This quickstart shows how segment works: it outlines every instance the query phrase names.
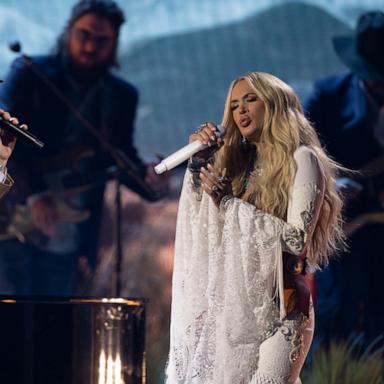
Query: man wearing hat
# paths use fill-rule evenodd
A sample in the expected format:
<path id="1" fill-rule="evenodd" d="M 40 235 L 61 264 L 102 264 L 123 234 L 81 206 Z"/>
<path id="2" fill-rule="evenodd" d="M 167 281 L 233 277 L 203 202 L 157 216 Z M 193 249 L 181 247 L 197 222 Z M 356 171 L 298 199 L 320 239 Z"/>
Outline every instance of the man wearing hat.
<path id="1" fill-rule="evenodd" d="M 109 69 L 117 65 L 117 48 L 120 28 L 124 21 L 123 12 L 114 0 L 81 0 L 73 7 L 69 20 L 58 40 L 56 48 L 50 55 L 15 59 L 0 91 L 0 106 L 21 117 L 45 143 L 45 148 L 37 153 L 21 146 L 16 149 L 13 175 L 18 179 L 13 200 L 27 205 L 36 230 L 23 234 L 26 241 L 22 243 L 13 239 L 0 242 L 0 271 L 14 282 L 8 283 L 0 279 L 0 293 L 9 293 L 43 295 L 74 295 L 73 277 L 79 258 L 86 260 L 91 267 L 95 264 L 98 244 L 98 235 L 106 176 L 105 171 L 118 162 L 128 167 L 124 184 L 149 200 L 158 198 L 145 181 L 147 171 L 146 166 L 139 157 L 133 142 L 134 122 L 139 93 L 132 85 L 112 74 Z M 75 181 L 75 186 L 92 187 L 75 194 L 72 187 L 69 191 L 63 180 Z M 3 260 L 17 261 L 19 268 L 9 265 L 1 264 Z M 63 202 L 66 209 L 62 214 Z"/>
<path id="2" fill-rule="evenodd" d="M 384 13 L 380 11 L 366 12 L 360 16 L 353 36 L 338 37 L 333 40 L 334 48 L 342 62 L 349 68 L 351 72 L 322 79 L 315 83 L 314 89 L 305 106 L 307 112 L 328 151 L 336 161 L 348 168 L 361 171 L 360 173 L 340 180 L 340 184 L 348 195 L 346 211 L 349 250 L 336 262 L 323 272 L 316 274 L 317 292 L 317 342 L 323 337 L 329 341 L 332 337 L 346 338 L 363 331 L 363 343 L 367 346 L 384 334 L 384 309 L 382 295 L 382 285 L 384 269 L 383 249 L 384 245 Z"/>

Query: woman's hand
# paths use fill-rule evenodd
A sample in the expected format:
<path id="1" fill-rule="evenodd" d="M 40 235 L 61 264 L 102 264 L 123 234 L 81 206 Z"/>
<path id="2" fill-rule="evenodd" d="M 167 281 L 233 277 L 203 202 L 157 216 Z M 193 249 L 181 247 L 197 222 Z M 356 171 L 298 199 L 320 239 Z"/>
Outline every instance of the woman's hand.
<path id="1" fill-rule="evenodd" d="M 204 144 L 208 146 L 207 148 L 203 150 L 198 152 L 197 154 L 193 156 L 193 159 L 204 160 L 208 160 L 213 154 L 215 152 L 222 146 L 223 142 L 222 138 L 220 137 L 219 132 L 217 128 L 213 123 L 207 122 L 199 127 L 197 131 L 190 135 L 189 139 L 189 143 L 197 140 Z"/>
<path id="2" fill-rule="evenodd" d="M 3 129 L 0 129 L 0 166 L 6 166 L 8 160 L 11 155 L 14 148 L 16 142 L 16 138 Z M 19 125 L 19 122 L 17 118 L 13 117 L 7 112 L 1 109 L 0 110 L 0 116 L 4 119 L 9 121 L 15 125 Z M 27 125 L 23 124 L 24 125 L 20 125 L 20 128 L 27 129 Z"/>
<path id="3" fill-rule="evenodd" d="M 219 207 L 221 201 L 224 196 L 233 196 L 232 186 L 230 180 L 226 176 L 226 169 L 222 170 L 216 169 L 213 165 L 208 164 L 207 168 L 202 168 L 200 173 L 201 185 L 202 189 L 211 197 L 217 207 Z"/>

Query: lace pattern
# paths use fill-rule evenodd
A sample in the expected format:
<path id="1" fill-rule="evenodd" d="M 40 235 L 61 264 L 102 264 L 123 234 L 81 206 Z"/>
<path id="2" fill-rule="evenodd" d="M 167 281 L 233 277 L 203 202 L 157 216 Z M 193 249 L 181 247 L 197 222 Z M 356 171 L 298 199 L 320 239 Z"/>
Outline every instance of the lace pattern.
<path id="1" fill-rule="evenodd" d="M 284 229 L 283 240 L 283 250 L 298 255 L 302 255 L 307 249 L 309 244 L 308 239 L 310 239 L 317 221 L 318 216 L 321 203 L 323 199 L 323 189 L 321 183 L 310 181 L 298 185 L 294 185 L 292 189 L 291 194 L 294 198 L 291 199 L 288 210 L 287 224 Z M 317 268 L 316 262 L 314 263 L 315 257 L 310 252 L 310 247 L 309 249 L 308 259 L 314 264 L 312 267 Z"/>
<path id="2" fill-rule="evenodd" d="M 167 371 L 167 384 L 214 384 L 285 383 L 284 378 L 291 372 L 296 381 L 311 341 L 314 326 L 308 326 L 304 319 L 292 321 L 285 318 L 283 287 L 282 254 L 283 247 L 296 255 L 306 251 L 322 200 L 323 182 L 318 162 L 312 149 L 302 148 L 295 153 L 298 168 L 291 192 L 291 198 L 286 222 L 263 212 L 237 198 L 227 198 L 218 210 L 208 195 L 197 193 L 191 173 L 187 170 L 180 199 L 176 233 L 172 303 L 170 350 Z M 281 352 L 287 364 L 272 363 L 277 350 Z M 270 366 L 272 371 L 267 374 L 268 369 L 257 369 Z M 265 381 L 267 376 L 278 381 Z"/>
<path id="3" fill-rule="evenodd" d="M 312 303 L 308 317 L 297 311 L 295 311 L 289 315 L 289 319 L 287 318 L 281 321 L 277 321 L 273 334 L 260 345 L 260 354 L 259 365 L 251 384 L 261 384 L 266 383 L 277 384 L 300 383 L 299 374 L 312 340 L 314 328 L 314 314 Z"/>
<path id="4" fill-rule="evenodd" d="M 257 369 L 259 346 L 276 328 L 276 321 L 279 317 L 279 309 L 276 303 L 276 281 L 278 273 L 278 263 L 281 258 L 281 244 L 284 222 L 277 218 L 257 210 L 253 206 L 235 198 L 227 200 L 225 213 L 219 211 L 208 196 L 204 193 L 200 202 L 195 198 L 190 181 L 190 175 L 187 171 L 179 207 L 174 268 L 170 355 L 167 371 L 168 383 L 232 383 L 250 382 Z"/>
<path id="5" fill-rule="evenodd" d="M 306 241 L 306 235 L 304 231 L 300 228 L 289 225 L 284 227 L 283 236 L 284 250 L 293 254 L 298 255 L 303 252 Z"/>

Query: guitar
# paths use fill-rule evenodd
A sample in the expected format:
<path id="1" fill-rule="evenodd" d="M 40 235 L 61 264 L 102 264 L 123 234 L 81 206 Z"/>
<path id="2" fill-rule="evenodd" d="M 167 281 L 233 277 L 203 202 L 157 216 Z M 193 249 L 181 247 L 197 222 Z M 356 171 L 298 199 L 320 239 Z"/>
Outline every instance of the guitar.
<path id="1" fill-rule="evenodd" d="M 54 184 L 60 186 L 60 195 L 56 196 L 51 196 L 56 204 L 58 212 L 58 220 L 62 222 L 67 222 L 78 223 L 87 220 L 90 215 L 90 211 L 74 209 L 67 203 L 65 199 L 57 196 L 73 197 L 97 186 L 103 185 L 110 180 L 117 179 L 130 187 L 130 189 L 146 199 L 150 201 L 155 201 L 160 197 L 165 195 L 167 189 L 154 189 L 145 181 L 140 179 L 134 164 L 128 159 L 124 159 L 124 153 L 119 153 L 121 160 L 127 162 L 128 166 L 122 168 L 114 164 L 106 168 L 88 172 L 80 172 L 82 160 L 95 156 L 95 150 L 87 146 L 78 146 L 67 150 L 64 154 L 60 154 L 39 165 L 42 172 L 48 179 L 50 174 L 55 176 Z M 2 233 L 0 233 L 0 240 L 17 239 L 21 241 L 26 241 L 26 235 L 36 229 L 28 206 L 19 204 L 14 206 L 13 213 L 8 224 Z"/>
<path id="2" fill-rule="evenodd" d="M 32 219 L 32 215 L 28 206 L 20 204 L 15 204 L 12 217 L 4 232 L 0 234 L 0 241 L 5 240 L 16 239 L 22 242 L 26 242 L 26 235 L 37 229 Z M 73 208 L 64 201 L 58 198 L 54 199 L 58 213 L 58 220 L 62 222 L 65 221 L 75 223 L 81 222 L 87 220 L 90 215 L 90 210 L 77 210 Z"/>
<path id="3" fill-rule="evenodd" d="M 40 165 L 43 174 L 49 177 L 50 174 L 55 174 L 58 184 L 65 185 L 61 182 L 73 172 L 77 172 L 83 159 L 90 158 L 95 154 L 94 150 L 86 146 L 78 146 L 66 151 L 66 153 L 57 155 Z M 22 242 L 26 242 L 26 236 L 37 228 L 33 221 L 30 209 L 26 204 L 14 204 L 11 216 L 8 223 L 0 234 L 0 241 L 5 240 L 16 239 Z M 85 209 L 80 210 L 71 207 L 64 197 L 72 197 L 92 187 L 91 185 L 82 185 L 74 188 L 62 189 L 60 195 L 50 195 L 56 205 L 58 217 L 58 222 L 68 222 L 77 223 L 85 221 L 90 217 L 90 211 Z"/>

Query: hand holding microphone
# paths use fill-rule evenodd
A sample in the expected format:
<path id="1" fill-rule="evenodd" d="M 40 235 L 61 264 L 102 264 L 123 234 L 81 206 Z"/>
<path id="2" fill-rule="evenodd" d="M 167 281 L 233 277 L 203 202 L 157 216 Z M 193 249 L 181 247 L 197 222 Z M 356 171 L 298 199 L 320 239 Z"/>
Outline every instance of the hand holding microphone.
<path id="1" fill-rule="evenodd" d="M 200 159 L 208 159 L 215 152 L 220 148 L 223 142 L 222 137 L 224 132 L 222 127 L 214 125 L 213 123 L 208 122 L 201 125 L 194 133 L 190 135 L 189 139 L 189 143 L 193 143 L 194 141 L 198 141 L 204 145 L 204 147 L 195 153 L 194 156 Z"/>
<path id="2" fill-rule="evenodd" d="M 157 174 L 161 174 L 179 165 L 190 157 L 195 155 L 201 159 L 208 158 L 223 144 L 222 137 L 224 133 L 223 127 L 219 125 L 217 126 L 211 123 L 205 123 L 199 127 L 199 129 L 189 137 L 189 144 L 185 146 L 161 161 L 154 169 Z"/>
<path id="3" fill-rule="evenodd" d="M 31 133 L 27 131 L 27 124 L 19 125 L 19 124 L 17 119 L 13 117 L 11 118 L 8 112 L 6 112 L 0 109 L 0 129 L 2 133 L 2 138 L 10 138 L 9 141 L 17 141 L 14 139 L 18 138 L 27 144 L 40 149 L 44 147 L 44 143 Z"/>
<path id="4" fill-rule="evenodd" d="M 16 140 L 15 136 L 11 134 L 8 130 L 4 128 L 4 126 L 0 124 L 0 166 L 5 167 L 9 158 L 10 157 L 15 146 Z M 21 130 L 27 130 L 27 126 L 24 124 L 19 126 L 19 122 L 18 122 L 17 118 L 13 117 L 7 112 L 1 109 L 0 110 L 0 122 L 2 122 L 16 126 Z"/>

